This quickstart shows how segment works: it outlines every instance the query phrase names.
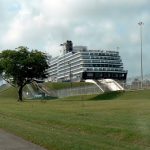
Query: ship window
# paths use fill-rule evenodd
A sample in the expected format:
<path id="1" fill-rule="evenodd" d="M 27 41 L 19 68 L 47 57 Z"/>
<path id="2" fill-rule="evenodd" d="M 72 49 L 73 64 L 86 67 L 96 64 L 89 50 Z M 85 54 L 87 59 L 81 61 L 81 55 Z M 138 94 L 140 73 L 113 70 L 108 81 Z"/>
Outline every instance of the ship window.
<path id="1" fill-rule="evenodd" d="M 124 74 L 122 74 L 122 77 L 124 77 Z"/>
<path id="2" fill-rule="evenodd" d="M 93 77 L 93 73 L 87 73 L 88 78 L 89 77 Z"/>

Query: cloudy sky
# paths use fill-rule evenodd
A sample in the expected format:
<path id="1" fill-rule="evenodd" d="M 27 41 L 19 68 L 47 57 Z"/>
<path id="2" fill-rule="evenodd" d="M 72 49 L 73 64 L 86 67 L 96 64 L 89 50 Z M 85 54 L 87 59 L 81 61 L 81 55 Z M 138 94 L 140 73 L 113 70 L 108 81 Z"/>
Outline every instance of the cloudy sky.
<path id="1" fill-rule="evenodd" d="M 122 58 L 125 67 L 129 72 L 128 76 L 134 76 L 140 74 L 140 28 L 138 24 L 139 20 L 144 22 L 143 31 L 143 60 L 144 74 L 150 74 L 150 68 L 149 66 L 150 62 L 150 30 L 149 32 L 150 24 L 150 0 L 0 0 L 0 50 L 9 49 L 13 49 L 19 46 L 26 46 L 32 49 L 36 49 L 44 51 L 49 53 L 54 56 L 59 55 L 61 47 L 59 45 L 67 40 L 72 40 L 75 45 L 85 45 L 92 49 L 101 49 L 116 50 L 117 47 L 119 47 L 119 51 Z"/>

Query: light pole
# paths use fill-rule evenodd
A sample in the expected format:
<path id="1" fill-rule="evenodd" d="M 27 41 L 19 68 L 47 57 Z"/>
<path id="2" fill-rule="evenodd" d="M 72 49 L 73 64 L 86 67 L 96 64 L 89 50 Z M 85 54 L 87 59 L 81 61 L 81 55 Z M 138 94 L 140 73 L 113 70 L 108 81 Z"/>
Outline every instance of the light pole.
<path id="1" fill-rule="evenodd" d="M 143 43 L 142 38 L 142 26 L 145 24 L 143 22 L 139 22 L 138 24 L 140 27 L 140 36 L 141 50 L 141 87 L 142 89 L 143 76 L 143 62 L 142 49 L 142 43 L 143 45 L 142 41 Z"/>

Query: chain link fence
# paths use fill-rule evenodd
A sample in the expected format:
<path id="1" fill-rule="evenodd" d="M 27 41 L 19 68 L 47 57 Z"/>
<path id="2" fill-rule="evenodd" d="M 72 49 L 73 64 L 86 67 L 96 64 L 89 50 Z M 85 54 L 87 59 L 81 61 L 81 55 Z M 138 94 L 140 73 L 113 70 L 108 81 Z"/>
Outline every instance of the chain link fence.
<path id="1" fill-rule="evenodd" d="M 57 90 L 49 90 L 47 87 L 47 90 L 49 94 L 43 93 L 41 91 L 38 93 L 37 91 L 35 92 L 32 86 L 31 86 L 25 89 L 23 94 L 25 98 L 29 99 L 41 97 L 55 97 L 60 98 L 72 96 L 83 95 L 101 94 L 103 93 L 98 86 L 97 86 L 93 84 L 91 87 L 91 85 L 87 86 L 72 88 L 71 87 L 67 89 Z M 128 91 L 130 90 L 134 91 L 132 90 L 137 90 L 150 89 L 150 82 L 142 82 L 142 83 L 138 81 L 139 82 L 133 82 L 129 84 L 130 83 L 120 83 L 124 89 Z"/>
<path id="2" fill-rule="evenodd" d="M 60 90 L 56 90 L 55 93 L 56 95 L 54 96 L 61 98 L 70 96 L 85 95 L 99 94 L 104 93 L 95 85 L 91 86 L 87 86 L 75 88 L 72 88 Z M 137 90 L 150 89 L 150 82 L 142 82 L 144 83 L 139 82 L 135 82 L 131 84 L 124 83 L 120 83 L 123 88 L 127 91 L 133 90 Z"/>
<path id="3" fill-rule="evenodd" d="M 94 85 L 95 86 L 87 86 L 76 88 L 71 88 L 67 89 L 59 90 L 56 91 L 57 95 L 57 97 L 61 98 L 64 97 L 72 96 L 83 95 L 87 95 L 98 94 L 102 93 L 102 92 L 98 87 Z"/>

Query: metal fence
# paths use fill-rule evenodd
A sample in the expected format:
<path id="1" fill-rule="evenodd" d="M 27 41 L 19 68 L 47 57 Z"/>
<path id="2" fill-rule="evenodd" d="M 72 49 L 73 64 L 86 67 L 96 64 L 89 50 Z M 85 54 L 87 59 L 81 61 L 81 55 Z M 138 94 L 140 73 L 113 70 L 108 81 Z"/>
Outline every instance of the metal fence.
<path id="1" fill-rule="evenodd" d="M 72 88 L 65 89 L 59 90 L 49 90 L 50 95 L 46 95 L 48 96 L 61 98 L 65 97 L 81 95 L 86 95 L 99 94 L 104 93 L 95 85 L 91 85 L 93 86 L 87 86 Z M 135 90 L 150 89 L 150 82 L 143 82 L 145 83 L 138 82 L 134 82 L 130 84 L 124 83 L 120 83 L 124 88 L 126 90 Z M 41 95 L 41 93 L 39 94 L 38 92 L 37 94 L 33 93 L 33 91 L 29 88 L 25 90 L 23 94 L 24 94 L 24 97 L 29 98 L 36 98 L 44 95 Z M 6 86 L 8 85 L 4 85 L 0 87 Z M 6 88 L 2 88 L 3 90 Z"/>
<path id="2" fill-rule="evenodd" d="M 91 86 L 87 86 L 75 88 L 72 88 L 60 90 L 57 90 L 53 93 L 57 94 L 55 96 L 60 98 L 65 97 L 71 96 L 84 95 L 99 94 L 104 93 L 95 85 Z M 150 83 L 142 83 L 141 85 L 141 82 L 136 82 L 132 84 L 122 83 L 120 83 L 124 89 L 128 91 L 133 90 L 131 91 L 135 90 L 150 89 Z"/>
<path id="3" fill-rule="evenodd" d="M 71 88 L 67 89 L 59 90 L 56 91 L 57 97 L 59 97 L 59 98 L 71 96 L 84 95 L 99 94 L 103 92 L 96 86 L 83 86 L 85 87 Z"/>
<path id="4" fill-rule="evenodd" d="M 150 89 L 150 83 L 148 82 L 142 82 L 144 83 L 139 82 L 135 82 L 131 84 L 123 83 L 120 84 L 124 87 L 125 90 L 135 90 L 146 89 Z"/>

